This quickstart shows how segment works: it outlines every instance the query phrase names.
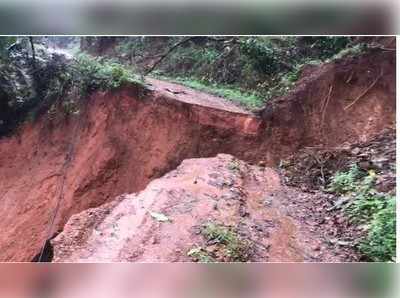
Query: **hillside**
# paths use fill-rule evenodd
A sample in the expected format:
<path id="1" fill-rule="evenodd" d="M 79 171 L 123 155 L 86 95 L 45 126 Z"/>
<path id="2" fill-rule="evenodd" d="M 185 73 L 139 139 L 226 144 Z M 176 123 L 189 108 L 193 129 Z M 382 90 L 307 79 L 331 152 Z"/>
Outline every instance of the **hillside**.
<path id="1" fill-rule="evenodd" d="M 321 261 L 328 262 L 394 260 L 394 210 L 391 204 L 394 194 L 395 132 L 395 53 L 389 39 L 379 46 L 373 45 L 362 51 L 313 65 L 303 65 L 289 90 L 262 101 L 256 110 L 239 102 L 184 85 L 164 77 L 170 70 L 156 76 L 149 75 L 142 81 L 143 70 L 133 73 L 128 62 L 102 60 L 104 55 L 113 55 L 117 41 L 110 39 L 110 45 L 95 53 L 87 45 L 86 50 L 100 57 L 83 56 L 71 58 L 58 54 L 48 56 L 45 45 L 36 68 L 47 74 L 47 84 L 37 80 L 28 63 L 13 64 L 26 72 L 26 88 L 33 91 L 31 99 L 12 105 L 14 89 L 5 89 L 0 103 L 8 108 L 1 113 L 13 117 L 1 118 L 6 127 L 0 139 L 0 261 L 52 261 L 61 262 L 132 261 L 147 262 L 202 261 Z M 356 194 L 364 193 L 360 186 L 369 178 L 364 198 L 387 211 L 385 222 L 391 222 L 382 233 L 380 214 L 361 204 Z M 387 246 L 362 247 L 364 240 L 386 236 Z M 358 166 L 358 175 L 344 181 L 337 177 L 351 169 Z M 236 84 L 225 85 L 239 88 L 244 95 L 255 86 Z M 278 71 L 264 80 L 271 84 L 273 78 L 284 78 Z M 349 220 L 358 212 L 364 216 L 358 220 Z M 264 96 L 260 90 L 265 87 L 257 87 L 257 96 Z M 346 197 L 355 197 L 339 204 Z M 355 212 L 352 203 L 357 203 Z"/>

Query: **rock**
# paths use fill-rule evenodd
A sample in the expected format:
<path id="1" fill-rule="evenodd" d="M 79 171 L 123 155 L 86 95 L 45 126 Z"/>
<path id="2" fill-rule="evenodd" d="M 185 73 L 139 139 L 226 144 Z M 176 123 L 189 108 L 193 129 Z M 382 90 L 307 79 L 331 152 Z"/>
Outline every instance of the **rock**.
<path id="1" fill-rule="evenodd" d="M 363 170 L 367 171 L 373 168 L 373 163 L 372 165 L 371 161 L 362 161 L 358 163 L 359 168 L 363 169 Z"/>
<path id="2" fill-rule="evenodd" d="M 266 162 L 264 161 L 259 161 L 258 164 L 258 166 L 262 167 L 266 167 Z"/>
<path id="3" fill-rule="evenodd" d="M 321 250 L 321 246 L 318 244 L 317 244 L 313 246 L 312 249 L 314 251 L 320 251 Z"/>
<path id="4" fill-rule="evenodd" d="M 382 169 L 389 161 L 389 159 L 381 156 L 382 157 L 373 158 L 371 161 L 372 166 L 377 169 Z"/>

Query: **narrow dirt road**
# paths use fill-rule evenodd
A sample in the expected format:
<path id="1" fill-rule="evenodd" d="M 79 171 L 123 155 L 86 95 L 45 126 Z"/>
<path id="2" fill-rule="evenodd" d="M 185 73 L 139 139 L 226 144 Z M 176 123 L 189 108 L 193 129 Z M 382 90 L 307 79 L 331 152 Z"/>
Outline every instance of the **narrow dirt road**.
<path id="1" fill-rule="evenodd" d="M 250 112 L 244 109 L 221 97 L 216 96 L 177 84 L 161 80 L 150 78 L 146 78 L 146 82 L 150 83 L 152 88 L 156 91 L 164 94 L 169 96 L 173 96 L 177 100 L 191 104 L 214 108 L 215 109 L 223 110 L 236 113 L 249 114 Z"/>
<path id="2" fill-rule="evenodd" d="M 214 158 L 196 159 L 185 160 L 178 168 L 159 179 L 154 180 L 140 193 L 122 195 L 112 202 L 95 209 L 90 209 L 72 217 L 66 225 L 63 232 L 52 241 L 55 262 L 163 262 L 192 261 L 190 251 L 201 247 L 208 256 L 216 261 L 232 261 L 221 246 L 206 240 L 202 234 L 202 230 L 208 223 L 234 230 L 241 243 L 250 243 L 246 261 L 296 262 L 307 261 L 341 261 L 329 248 L 319 248 L 322 240 L 322 232 L 304 227 L 303 223 L 287 214 L 290 207 L 283 205 L 287 194 L 285 187 L 281 185 L 279 176 L 273 169 L 249 165 L 229 155 L 221 154 Z M 318 251 L 313 250 L 318 246 Z"/>

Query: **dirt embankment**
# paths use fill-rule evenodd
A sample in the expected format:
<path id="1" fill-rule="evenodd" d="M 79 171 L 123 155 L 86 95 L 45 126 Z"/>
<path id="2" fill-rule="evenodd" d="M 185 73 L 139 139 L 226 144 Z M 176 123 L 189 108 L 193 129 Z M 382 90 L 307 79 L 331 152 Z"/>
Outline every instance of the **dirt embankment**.
<path id="1" fill-rule="evenodd" d="M 264 140 L 270 140 L 268 148 L 268 161 L 273 162 L 296 151 L 301 148 L 313 146 L 328 147 L 337 146 L 346 142 L 355 143 L 360 141 L 364 142 L 386 128 L 395 127 L 396 85 L 396 60 L 395 51 L 388 51 L 377 49 L 372 52 L 361 56 L 340 60 L 321 66 L 311 66 L 303 70 L 302 76 L 295 89 L 287 96 L 279 98 L 266 107 L 262 114 L 265 125 Z"/>
<path id="2" fill-rule="evenodd" d="M 71 215 L 91 207 L 98 206 L 123 193 L 140 191 L 153 179 L 176 167 L 183 159 L 200 156 L 211 156 L 221 152 L 227 152 L 246 159 L 255 158 L 249 150 L 255 143 L 259 121 L 247 114 L 241 114 L 179 102 L 156 92 L 149 97 L 143 96 L 138 88 L 126 88 L 113 93 L 99 94 L 92 97 L 87 104 L 86 113 L 82 107 L 82 113 L 75 119 L 55 121 L 44 119 L 35 126 L 27 125 L 18 136 L 0 141 L 0 171 L 1 207 L 3 211 L 0 222 L 2 232 L 0 238 L 1 260 L 28 261 L 37 254 L 46 236 L 48 226 L 56 205 L 62 179 L 62 170 L 71 142 L 75 143 L 73 155 L 66 176 L 64 197 L 54 232 L 60 229 Z"/>
<path id="3" fill-rule="evenodd" d="M 0 257 L 1 261 L 29 261 L 38 254 L 43 243 L 48 236 L 48 230 L 59 196 L 62 180 L 62 169 L 72 141 L 73 145 L 72 160 L 66 170 L 64 195 L 52 234 L 60 230 L 72 215 L 82 211 L 111 201 L 121 194 L 141 191 L 152 180 L 177 167 L 185 158 L 208 157 L 224 152 L 248 162 L 264 161 L 273 166 L 283 157 L 305 146 L 323 146 L 363 140 L 387 127 L 393 125 L 395 120 L 395 60 L 393 52 L 380 51 L 365 56 L 327 65 L 305 74 L 298 87 L 287 97 L 273 103 L 271 108 L 264 111 L 261 119 L 246 113 L 209 107 L 195 102 L 186 102 L 168 90 L 157 90 L 146 95 L 138 88 L 124 88 L 115 92 L 94 94 L 87 103 L 87 107 L 75 118 L 50 120 L 46 117 L 34 125 L 27 124 L 18 135 L 0 141 Z M 350 108 L 344 109 L 357 98 L 361 97 Z"/>

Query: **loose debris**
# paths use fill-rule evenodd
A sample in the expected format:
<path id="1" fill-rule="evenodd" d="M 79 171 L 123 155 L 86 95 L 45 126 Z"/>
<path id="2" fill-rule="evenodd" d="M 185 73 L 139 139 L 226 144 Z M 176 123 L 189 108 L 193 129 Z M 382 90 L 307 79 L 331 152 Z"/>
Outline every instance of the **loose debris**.
<path id="1" fill-rule="evenodd" d="M 374 178 L 376 191 L 384 195 L 395 195 L 396 178 L 395 173 L 395 159 L 396 147 L 395 130 L 389 129 L 367 142 L 348 145 L 336 148 L 307 148 L 281 162 L 280 166 L 282 178 L 290 188 L 286 197 L 285 195 L 283 204 L 287 206 L 289 215 L 297 218 L 304 223 L 305 227 L 309 226 L 313 230 L 323 231 L 324 235 L 320 245 L 316 251 L 327 248 L 333 251 L 345 261 L 363 261 L 368 260 L 358 249 L 361 239 L 365 239 L 369 228 L 368 224 L 357 223 L 345 213 L 347 205 L 355 199 L 350 195 L 335 193 L 328 187 L 335 173 L 347 171 L 354 166 L 366 175 Z M 300 196 L 297 190 L 300 188 L 304 192 Z"/>
<path id="2" fill-rule="evenodd" d="M 347 144 L 333 148 L 309 147 L 301 150 L 297 153 L 292 155 L 286 159 L 281 161 L 280 166 L 281 173 L 287 186 L 295 186 L 305 190 L 320 190 L 325 189 L 330 182 L 331 177 L 337 172 L 349 169 L 352 164 L 357 164 L 361 168 L 365 170 L 374 169 L 385 172 L 385 181 L 378 183 L 390 188 L 394 185 L 395 177 L 385 171 L 392 168 L 390 166 L 395 164 L 395 155 L 396 151 L 395 144 L 395 133 L 393 129 L 388 129 L 369 141 L 364 143 Z"/>

